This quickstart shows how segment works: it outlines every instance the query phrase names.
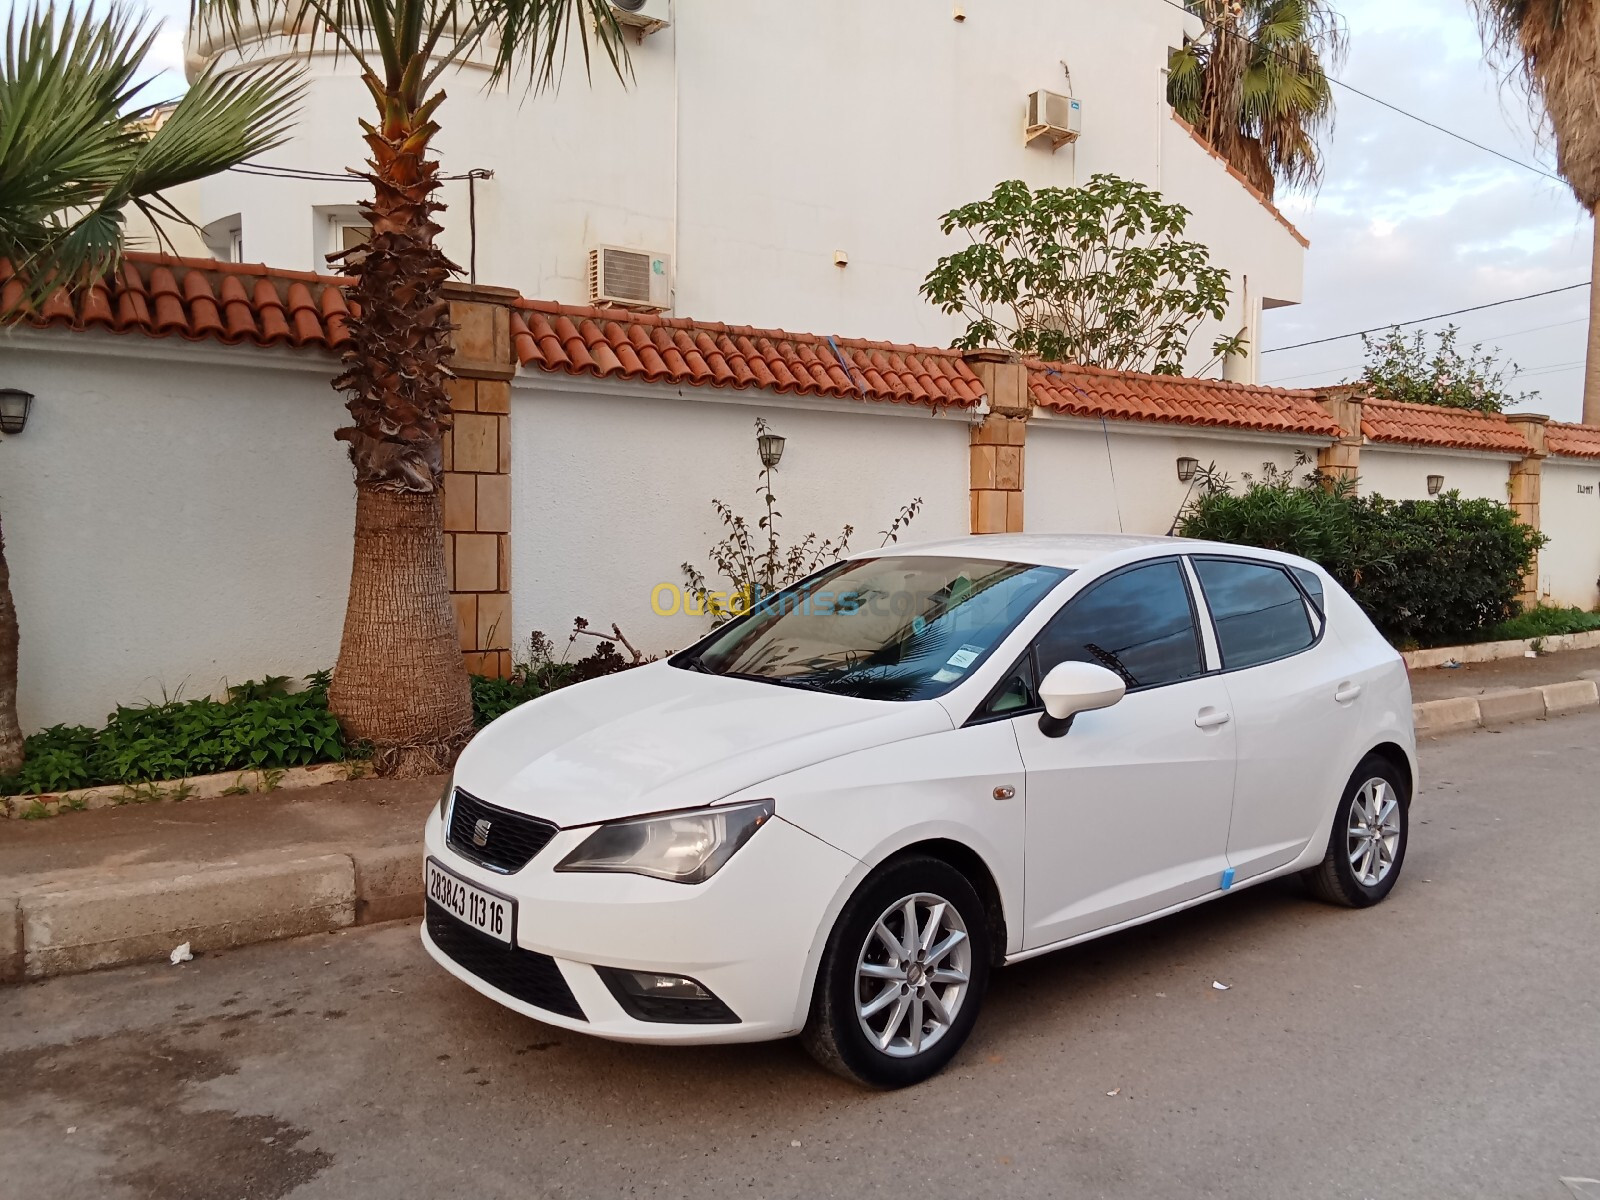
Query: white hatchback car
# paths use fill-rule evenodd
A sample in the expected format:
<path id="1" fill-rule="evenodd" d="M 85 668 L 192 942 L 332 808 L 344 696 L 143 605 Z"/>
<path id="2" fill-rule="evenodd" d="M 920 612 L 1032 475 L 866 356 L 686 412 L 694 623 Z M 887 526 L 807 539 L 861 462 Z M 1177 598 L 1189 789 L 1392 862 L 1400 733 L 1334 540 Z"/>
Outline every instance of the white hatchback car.
<path id="1" fill-rule="evenodd" d="M 1001 535 L 861 554 L 829 567 L 669 659 L 552 693 L 499 718 L 469 744 L 427 829 L 425 948 L 448 971 L 508 1008 L 557 1026 L 630 1042 L 748 1042 L 799 1034 L 824 1065 L 873 1086 L 901 1086 L 925 1079 L 953 1058 L 975 1022 L 991 969 L 1177 911 L 1268 878 L 1299 871 L 1323 899 L 1361 907 L 1385 898 L 1403 866 L 1416 767 L 1409 682 L 1401 658 L 1332 579 L 1305 559 L 1227 545 L 1150 537 Z"/>

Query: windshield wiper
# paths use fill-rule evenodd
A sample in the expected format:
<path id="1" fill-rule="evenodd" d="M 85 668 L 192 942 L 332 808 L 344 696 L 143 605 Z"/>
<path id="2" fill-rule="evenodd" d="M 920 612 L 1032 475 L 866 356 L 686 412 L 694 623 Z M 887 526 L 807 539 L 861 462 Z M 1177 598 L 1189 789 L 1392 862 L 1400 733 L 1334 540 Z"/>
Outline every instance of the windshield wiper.
<path id="1" fill-rule="evenodd" d="M 702 661 L 698 655 L 680 659 L 678 664 L 685 669 L 707 674 L 714 675 L 720 674 Z"/>

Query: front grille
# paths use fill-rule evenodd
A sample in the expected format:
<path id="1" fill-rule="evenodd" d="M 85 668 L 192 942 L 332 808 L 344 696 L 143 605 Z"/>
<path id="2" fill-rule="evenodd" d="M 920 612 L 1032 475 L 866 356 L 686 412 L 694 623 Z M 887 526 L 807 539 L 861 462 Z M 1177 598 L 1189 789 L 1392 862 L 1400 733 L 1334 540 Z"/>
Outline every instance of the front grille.
<path id="1" fill-rule="evenodd" d="M 522 869 L 560 830 L 550 822 L 489 804 L 458 788 L 454 791 L 447 842 L 451 849 L 472 861 L 504 874 Z"/>
<path id="2" fill-rule="evenodd" d="M 580 1020 L 587 1019 L 571 992 L 554 959 L 547 955 L 509 946 L 471 928 L 430 900 L 425 907 L 426 928 L 433 943 L 440 951 L 465 970 L 497 989 L 521 1001 L 556 1014 Z"/>

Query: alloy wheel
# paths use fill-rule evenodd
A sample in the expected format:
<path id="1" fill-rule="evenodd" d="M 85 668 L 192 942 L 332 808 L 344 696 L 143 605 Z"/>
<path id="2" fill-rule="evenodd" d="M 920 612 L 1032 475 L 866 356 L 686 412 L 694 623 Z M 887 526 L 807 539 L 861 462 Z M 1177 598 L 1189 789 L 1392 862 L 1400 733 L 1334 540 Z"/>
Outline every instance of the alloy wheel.
<path id="1" fill-rule="evenodd" d="M 857 1016 L 869 1042 L 891 1057 L 908 1058 L 920 1054 L 944 1037 L 956 1020 L 970 989 L 971 943 L 965 923 L 953 904 L 932 893 L 918 893 L 902 898 L 879 915 L 860 950 L 856 971 Z"/>
<path id="2" fill-rule="evenodd" d="M 1371 888 L 1382 882 L 1393 871 L 1401 836 L 1400 809 L 1399 798 L 1387 780 L 1375 777 L 1366 781 L 1352 799 L 1347 827 L 1347 851 L 1352 872 L 1359 884 Z"/>

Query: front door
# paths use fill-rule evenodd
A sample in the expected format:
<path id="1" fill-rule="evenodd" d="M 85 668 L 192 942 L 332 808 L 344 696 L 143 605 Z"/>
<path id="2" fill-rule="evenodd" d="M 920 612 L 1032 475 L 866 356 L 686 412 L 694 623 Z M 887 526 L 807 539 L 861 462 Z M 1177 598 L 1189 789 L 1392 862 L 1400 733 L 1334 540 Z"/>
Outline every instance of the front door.
<path id="1" fill-rule="evenodd" d="M 1033 649 L 1031 668 L 1039 678 L 1057 663 L 1072 660 L 1100 663 L 1122 674 L 1129 690 L 1122 701 L 1107 709 L 1080 714 L 1064 737 L 1048 737 L 1040 730 L 1036 711 L 1012 719 L 1027 776 L 1025 948 L 1040 947 L 1158 911 L 1218 889 L 1224 871 L 1235 774 L 1235 726 L 1222 678 L 1208 673 L 1185 572 L 1176 558 L 1120 570 L 1072 599 L 1041 633 Z"/>

